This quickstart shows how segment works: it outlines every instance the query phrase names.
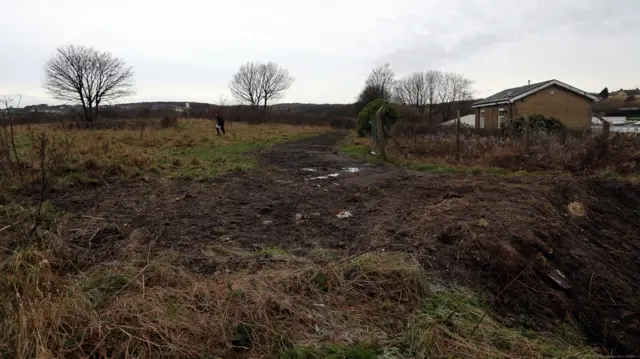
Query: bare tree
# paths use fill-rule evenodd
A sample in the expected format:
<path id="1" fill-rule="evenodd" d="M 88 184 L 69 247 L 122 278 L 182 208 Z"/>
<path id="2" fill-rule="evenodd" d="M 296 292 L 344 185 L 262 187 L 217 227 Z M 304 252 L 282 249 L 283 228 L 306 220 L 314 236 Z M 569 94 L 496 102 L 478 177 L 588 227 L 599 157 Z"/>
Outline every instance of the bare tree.
<path id="1" fill-rule="evenodd" d="M 374 68 L 368 77 L 365 83 L 366 86 L 370 86 L 378 91 L 378 98 L 387 100 L 390 99 L 393 93 L 394 79 L 395 81 L 395 74 L 388 63 Z"/>
<path id="2" fill-rule="evenodd" d="M 440 86 L 439 85 L 438 97 L 444 108 L 444 121 L 450 120 L 451 109 L 454 103 L 471 99 L 472 94 L 471 87 L 473 81 L 465 77 L 464 75 L 455 73 L 444 73 L 442 79 Z"/>
<path id="3" fill-rule="evenodd" d="M 443 81 L 444 76 L 442 72 L 438 70 L 429 70 L 424 74 L 426 85 L 426 92 L 428 111 L 428 120 L 429 124 L 433 124 L 433 118 L 435 105 L 437 101 L 438 92 Z"/>
<path id="4" fill-rule="evenodd" d="M 416 72 L 402 78 L 395 83 L 395 97 L 397 102 L 407 105 L 409 105 L 416 108 L 421 115 L 423 115 L 428 101 L 428 91 L 426 79 L 426 74 L 422 72 Z"/>
<path id="5" fill-rule="evenodd" d="M 252 108 L 256 108 L 259 104 L 262 97 L 261 95 L 262 87 L 260 72 L 261 74 L 261 64 L 254 62 L 248 62 L 242 65 L 233 77 L 229 84 L 229 88 L 234 98 L 242 103 L 248 103 Z"/>
<path id="6" fill-rule="evenodd" d="M 260 69 L 261 95 L 263 103 L 263 111 L 266 112 L 267 102 L 270 100 L 280 98 L 284 93 L 292 84 L 294 80 L 293 78 L 286 69 L 273 62 L 268 62 L 270 63 L 260 65 Z"/>
<path id="7" fill-rule="evenodd" d="M 134 94 L 133 83 L 134 71 L 122 59 L 115 57 L 110 53 L 96 50 L 90 47 L 68 45 L 57 49 L 55 54 L 44 66 L 45 75 L 43 87 L 55 99 L 81 104 L 82 108 L 84 121 L 90 122 L 99 119 L 99 107 L 101 103 L 111 101 Z"/>

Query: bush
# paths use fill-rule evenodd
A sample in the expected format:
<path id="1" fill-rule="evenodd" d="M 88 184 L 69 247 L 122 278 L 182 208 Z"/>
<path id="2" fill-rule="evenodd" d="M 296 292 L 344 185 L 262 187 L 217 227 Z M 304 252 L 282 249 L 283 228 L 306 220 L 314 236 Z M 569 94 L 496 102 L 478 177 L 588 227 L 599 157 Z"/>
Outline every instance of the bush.
<path id="1" fill-rule="evenodd" d="M 518 133 L 524 133 L 525 129 L 527 129 L 531 132 L 536 132 L 543 131 L 550 134 L 554 133 L 558 133 L 567 128 L 561 121 L 553 117 L 538 115 L 532 115 L 530 116 L 526 116 L 518 117 L 504 121 L 502 125 L 507 131 Z"/>
<path id="2" fill-rule="evenodd" d="M 399 114 L 396 106 L 386 101 L 378 99 L 370 102 L 359 112 L 357 120 L 357 131 L 359 136 L 362 137 L 371 134 L 371 125 L 370 121 L 374 118 L 375 114 L 381 106 L 385 107 L 382 115 L 383 121 L 383 125 L 388 128 L 394 124 L 399 117 Z"/>

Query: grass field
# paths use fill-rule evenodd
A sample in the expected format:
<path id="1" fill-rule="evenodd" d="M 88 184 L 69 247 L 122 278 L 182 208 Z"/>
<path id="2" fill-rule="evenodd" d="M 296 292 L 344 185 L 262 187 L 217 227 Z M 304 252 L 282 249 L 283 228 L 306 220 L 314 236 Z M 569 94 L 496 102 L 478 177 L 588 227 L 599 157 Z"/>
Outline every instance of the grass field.
<path id="1" fill-rule="evenodd" d="M 228 128 L 226 136 L 217 136 L 214 125 L 208 120 L 181 121 L 176 128 L 143 127 L 139 129 L 103 129 L 87 131 L 66 130 L 54 125 L 32 126 L 17 126 L 15 138 L 18 155 L 21 161 L 28 163 L 27 177 L 36 181 L 42 162 L 37 144 L 39 135 L 46 135 L 45 165 L 56 185 L 70 185 L 100 183 L 113 178 L 148 178 L 156 176 L 202 180 L 212 178 L 227 173 L 246 170 L 257 165 L 256 151 L 273 144 L 304 137 L 326 131 L 327 128 L 268 124 L 258 126 L 238 123 Z M 7 187 L 16 186 L 19 182 L 17 178 L 10 178 Z"/>
<path id="2" fill-rule="evenodd" d="M 77 131 L 45 126 L 17 129 L 18 156 L 25 162 L 22 185 L 17 175 L 3 179 L 7 184 L 0 205 L 0 358 L 281 358 L 285 359 L 454 358 L 597 358 L 597 352 L 585 345 L 578 326 L 566 323 L 551 330 L 536 331 L 520 326 L 509 326 L 493 314 L 489 298 L 461 284 L 443 283 L 413 251 L 367 250 L 365 244 L 350 250 L 330 242 L 349 241 L 348 228 L 355 227 L 329 211 L 301 216 L 281 212 L 307 201 L 319 212 L 320 196 L 332 194 L 282 169 L 262 169 L 255 151 L 278 143 L 328 131 L 324 128 L 281 125 L 255 125 L 233 124 L 225 137 L 217 137 L 210 121 L 181 122 L 176 128 L 154 128 Z M 43 172 L 50 183 L 43 202 L 31 192 L 21 196 L 19 189 L 37 181 Z M 235 172 L 247 188 L 233 181 L 217 187 L 204 180 Z M 352 156 L 368 158 L 366 143 L 348 143 L 341 149 Z M 305 149 L 305 144 L 282 155 L 283 161 Z M 445 166 L 428 170 L 445 173 L 462 173 Z M 297 233 L 314 244 L 296 244 L 293 239 Z M 330 238 L 324 238 L 318 231 L 335 228 Z M 232 215 L 217 215 L 212 209 L 233 210 Z M 273 236 L 278 238 L 276 245 L 262 244 Z M 325 200 L 333 209 L 337 196 Z M 241 245 L 240 239 L 249 236 L 249 245 Z M 261 196 L 266 198 L 265 204 L 253 203 Z M 145 184 L 129 191 L 132 182 Z M 179 233 L 191 236 L 186 245 Z M 167 211 L 170 206 L 184 206 L 173 212 Z M 38 140 L 46 139 L 44 146 L 38 147 Z M 199 227 L 187 221 L 193 216 Z M 144 207 L 155 200 L 155 207 Z M 204 181 L 179 181 L 186 178 Z"/>

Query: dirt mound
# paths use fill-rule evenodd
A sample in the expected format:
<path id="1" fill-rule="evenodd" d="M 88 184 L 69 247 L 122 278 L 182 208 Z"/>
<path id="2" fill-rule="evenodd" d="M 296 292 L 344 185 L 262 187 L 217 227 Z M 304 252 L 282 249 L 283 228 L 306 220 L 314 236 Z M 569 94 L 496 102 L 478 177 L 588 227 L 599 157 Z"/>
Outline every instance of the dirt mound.
<path id="1" fill-rule="evenodd" d="M 89 263 L 105 262 L 126 254 L 130 245 L 170 249 L 184 255 L 183 265 L 205 275 L 221 270 L 235 271 L 239 268 L 254 273 L 261 270 L 261 263 L 234 263 L 203 259 L 202 253 L 214 246 L 236 247 L 251 251 L 280 248 L 297 255 L 310 256 L 320 250 L 329 250 L 348 256 L 369 251 L 396 251 L 414 253 L 425 267 L 450 280 L 468 282 L 494 300 L 493 307 L 508 323 L 525 328 L 545 329 L 569 322 L 575 322 L 593 342 L 619 354 L 632 354 L 640 351 L 640 299 L 635 295 L 640 277 L 640 185 L 622 182 L 572 178 L 473 176 L 419 173 L 388 166 L 370 166 L 339 156 L 334 147 L 344 134 L 332 133 L 275 147 L 262 153 L 262 167 L 248 172 L 224 176 L 210 182 L 187 182 L 169 181 L 153 183 L 128 182 L 93 188 L 79 188 L 59 195 L 51 201 L 55 207 L 66 212 L 83 214 L 66 217 L 70 231 L 66 236 L 77 253 L 84 253 Z M 337 217 L 341 211 L 349 211 L 350 217 Z"/>
<path id="2" fill-rule="evenodd" d="M 416 246 L 425 253 L 426 265 L 451 274 L 455 278 L 465 278 L 490 295 L 496 309 L 512 324 L 535 329 L 549 329 L 568 319 L 575 322 L 591 340 L 617 353 L 639 353 L 640 346 L 640 299 L 635 295 L 640 274 L 640 243 L 638 235 L 640 215 L 640 186 L 627 183 L 569 179 L 565 180 L 546 180 L 528 184 L 523 181 L 473 181 L 464 186 L 474 192 L 447 187 L 439 202 L 426 204 L 421 210 L 425 222 L 417 225 L 417 231 L 431 234 L 416 240 Z"/>

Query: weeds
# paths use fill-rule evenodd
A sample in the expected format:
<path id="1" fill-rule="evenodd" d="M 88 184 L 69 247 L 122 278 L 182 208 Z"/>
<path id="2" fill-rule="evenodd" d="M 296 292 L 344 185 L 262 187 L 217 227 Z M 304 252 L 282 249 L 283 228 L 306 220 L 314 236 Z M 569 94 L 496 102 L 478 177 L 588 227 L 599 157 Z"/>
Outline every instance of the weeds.
<path id="1" fill-rule="evenodd" d="M 424 300 L 421 311 L 411 322 L 407 340 L 410 345 L 410 353 L 416 357 L 427 358 L 444 358 L 448 357 L 465 358 L 569 358 L 573 357 L 588 358 L 595 358 L 599 357 L 594 351 L 587 348 L 579 341 L 575 343 L 577 328 L 564 327 L 563 333 L 534 333 L 504 326 L 488 316 L 482 318 L 487 304 L 483 300 L 468 290 L 457 288 L 447 289 Z M 477 331 L 473 331 L 480 320 Z"/>
<path id="2" fill-rule="evenodd" d="M 176 177 L 192 179 L 209 179 L 225 173 L 250 169 L 256 165 L 258 160 L 250 153 L 279 142 L 321 132 L 322 128 L 271 124 L 255 126 L 236 124 L 226 136 L 217 136 L 213 125 L 207 120 L 189 120 L 166 126 L 136 128 L 85 130 L 65 129 L 55 125 L 41 125 L 32 127 L 18 126 L 14 137 L 5 129 L 0 139 L 1 165 L 0 180 L 5 187 L 16 189 L 27 187 L 33 190 L 42 190 L 41 186 L 31 185 L 43 183 L 49 189 L 60 186 L 100 184 L 109 179 L 121 177 L 130 178 L 137 177 L 149 179 L 153 176 Z M 19 178 L 32 178 L 30 185 Z M 13 157 L 21 159 L 16 163 Z"/>
<path id="3" fill-rule="evenodd" d="M 462 148 L 459 161 L 456 157 L 455 136 L 450 132 L 428 132 L 423 134 L 409 133 L 396 134 L 395 141 L 389 142 L 387 151 L 391 159 L 412 169 L 443 173 L 469 173 L 492 172 L 505 174 L 512 171 L 589 173 L 602 172 L 613 178 L 622 174 L 640 173 L 640 154 L 637 150 L 640 137 L 633 134 L 619 133 L 612 133 L 611 138 L 607 139 L 589 134 L 574 134 L 568 137 L 552 136 L 544 136 L 529 140 L 528 147 L 520 137 L 493 136 L 467 131 L 461 135 Z M 342 153 L 367 160 L 370 152 L 374 147 L 369 139 L 353 139 L 342 146 Z M 404 159 L 404 154 L 408 154 L 409 160 Z M 397 144 L 403 147 L 398 149 Z"/>
<path id="4" fill-rule="evenodd" d="M 504 327 L 487 317 L 472 338 L 466 338 L 483 311 L 484 301 L 464 289 L 452 289 L 434 294 L 430 292 L 428 276 L 412 258 L 403 254 L 364 254 L 347 261 L 321 267 L 309 261 L 292 263 L 273 262 L 275 266 L 254 274 L 239 272 L 223 277 L 202 277 L 171 265 L 171 255 L 145 259 L 133 257 L 126 262 L 108 268 L 97 266 L 71 276 L 56 272 L 61 262 L 51 250 L 20 249 L 3 261 L 0 279 L 1 315 L 5 323 L 0 328 L 0 352 L 9 357 L 21 358 L 106 357 L 226 357 L 236 350 L 249 351 L 251 357 L 375 359 L 384 353 L 428 358 L 449 356 L 483 358 L 542 357 L 580 353 L 585 357 L 592 354 L 578 343 L 566 343 L 561 338 L 522 332 Z M 332 286 L 318 287 L 320 276 Z"/>

